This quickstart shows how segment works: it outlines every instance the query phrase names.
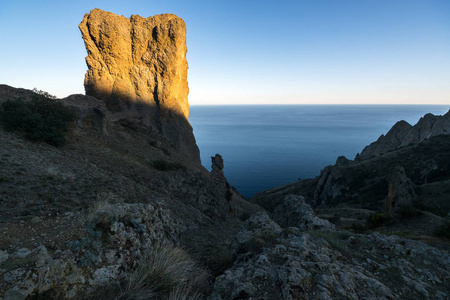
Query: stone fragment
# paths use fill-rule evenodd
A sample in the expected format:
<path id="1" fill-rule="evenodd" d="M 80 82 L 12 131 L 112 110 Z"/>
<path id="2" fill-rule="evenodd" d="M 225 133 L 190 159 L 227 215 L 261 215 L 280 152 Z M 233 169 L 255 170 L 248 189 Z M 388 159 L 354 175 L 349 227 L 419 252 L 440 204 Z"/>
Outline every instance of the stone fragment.
<path id="1" fill-rule="evenodd" d="M 7 251 L 0 250 L 0 264 L 7 260 L 9 257 L 9 255 Z"/>
<path id="2" fill-rule="evenodd" d="M 13 254 L 14 257 L 19 258 L 21 259 L 26 257 L 30 255 L 31 253 L 31 251 L 27 248 L 22 248 L 20 249 Z"/>

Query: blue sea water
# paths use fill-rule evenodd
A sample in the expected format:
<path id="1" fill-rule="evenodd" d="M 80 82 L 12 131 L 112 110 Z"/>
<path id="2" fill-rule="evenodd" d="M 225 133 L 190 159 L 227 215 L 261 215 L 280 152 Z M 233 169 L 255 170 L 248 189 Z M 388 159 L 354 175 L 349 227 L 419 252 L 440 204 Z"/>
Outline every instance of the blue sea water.
<path id="1" fill-rule="evenodd" d="M 190 106 L 190 119 L 201 155 L 202 164 L 210 170 L 212 156 L 218 153 L 223 156 L 225 165 L 224 172 L 229 182 L 245 197 L 250 197 L 258 192 L 297 180 L 316 177 L 324 167 L 335 163 L 337 157 L 343 155 L 352 160 L 367 145 L 376 140 L 381 134 L 385 134 L 397 121 L 404 120 L 413 125 L 426 113 L 441 115 L 449 111 L 450 105 L 332 105 L 266 105 L 262 106 Z"/>

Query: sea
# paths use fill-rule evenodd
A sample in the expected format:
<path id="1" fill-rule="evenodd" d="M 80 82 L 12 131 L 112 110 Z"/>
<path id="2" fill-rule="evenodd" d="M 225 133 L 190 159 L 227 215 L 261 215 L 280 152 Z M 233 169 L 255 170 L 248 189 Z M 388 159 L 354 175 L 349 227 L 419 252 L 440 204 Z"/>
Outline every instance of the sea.
<path id="1" fill-rule="evenodd" d="M 404 120 L 413 125 L 426 113 L 442 115 L 450 110 L 450 105 L 256 105 L 198 106 L 192 105 L 189 120 L 193 127 L 196 140 L 200 150 L 202 163 L 206 169 L 211 170 L 211 157 L 218 153 L 224 158 L 224 173 L 229 182 L 246 198 L 252 197 L 258 192 L 298 180 L 317 177 L 325 166 L 335 163 L 338 156 L 344 156 L 351 160 L 367 145 L 377 140 L 381 134 L 385 134 L 398 120 Z"/>

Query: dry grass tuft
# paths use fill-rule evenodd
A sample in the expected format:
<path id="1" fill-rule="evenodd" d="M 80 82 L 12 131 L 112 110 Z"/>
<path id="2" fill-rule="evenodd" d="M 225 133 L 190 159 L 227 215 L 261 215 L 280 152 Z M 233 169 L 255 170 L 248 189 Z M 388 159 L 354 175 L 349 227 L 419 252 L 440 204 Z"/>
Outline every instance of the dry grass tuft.
<path id="1" fill-rule="evenodd" d="M 137 268 L 119 284 L 101 287 L 101 293 L 97 290 L 94 294 L 103 296 L 103 299 L 127 300 L 163 299 L 168 300 L 201 299 L 208 279 L 205 271 L 197 267 L 194 261 L 182 250 L 178 248 L 170 248 L 156 247 L 149 252 L 139 263 Z"/>

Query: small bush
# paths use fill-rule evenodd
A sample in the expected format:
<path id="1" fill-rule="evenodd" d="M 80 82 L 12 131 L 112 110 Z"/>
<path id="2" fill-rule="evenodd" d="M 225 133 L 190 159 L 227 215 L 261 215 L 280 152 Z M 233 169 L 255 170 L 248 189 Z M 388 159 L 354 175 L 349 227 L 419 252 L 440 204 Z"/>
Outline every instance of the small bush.
<path id="1" fill-rule="evenodd" d="M 44 98 L 53 99 L 57 99 L 57 97 L 47 92 L 42 90 L 38 90 L 37 88 L 34 88 L 32 91 L 37 94 L 46 97 Z"/>
<path id="2" fill-rule="evenodd" d="M 62 146 L 65 142 L 65 134 L 68 128 L 68 124 L 75 119 L 75 114 L 58 102 L 41 96 L 36 96 L 30 101 L 25 101 L 21 99 L 15 100 L 8 100 L 2 103 L 2 111 L 0 112 L 1 122 L 6 131 L 25 132 L 25 137 L 34 141 L 44 141 L 55 146 Z"/>
<path id="3" fill-rule="evenodd" d="M 373 229 L 385 225 L 391 221 L 391 217 L 388 215 L 384 213 L 372 213 L 366 220 L 366 227 L 370 229 Z"/>
<path id="4" fill-rule="evenodd" d="M 445 237 L 450 239 L 450 221 L 448 218 L 444 220 L 443 224 L 442 224 L 434 229 L 434 235 L 438 237 Z"/>
<path id="5" fill-rule="evenodd" d="M 162 171 L 179 170 L 183 170 L 187 167 L 179 163 L 169 162 L 168 162 L 164 160 L 157 160 L 153 161 L 153 166 L 158 170 Z"/>

